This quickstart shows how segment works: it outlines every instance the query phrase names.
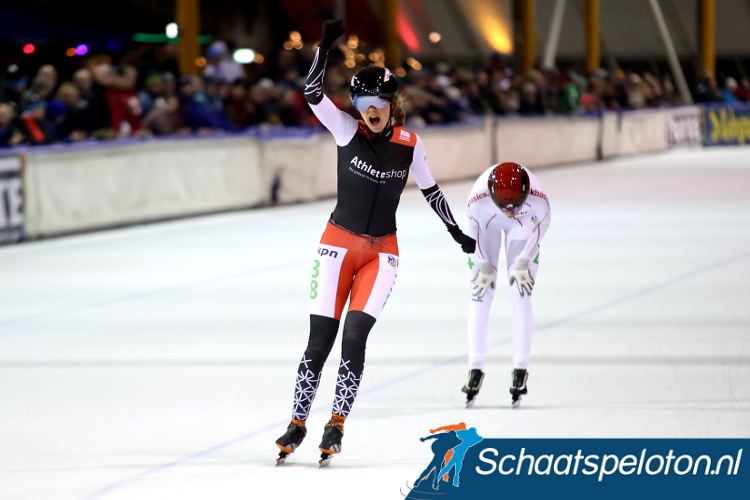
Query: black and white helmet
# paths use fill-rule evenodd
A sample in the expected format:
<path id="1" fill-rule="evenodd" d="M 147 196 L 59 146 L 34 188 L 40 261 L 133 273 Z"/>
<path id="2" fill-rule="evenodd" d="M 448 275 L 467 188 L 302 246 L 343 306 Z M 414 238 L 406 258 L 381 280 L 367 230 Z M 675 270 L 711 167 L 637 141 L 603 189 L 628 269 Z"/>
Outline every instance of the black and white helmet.
<path id="1" fill-rule="evenodd" d="M 365 111 L 371 106 L 381 109 L 390 104 L 393 96 L 398 90 L 399 85 L 395 78 L 387 68 L 376 66 L 368 66 L 356 73 L 352 78 L 350 85 L 350 96 L 355 107 L 360 111 Z"/>

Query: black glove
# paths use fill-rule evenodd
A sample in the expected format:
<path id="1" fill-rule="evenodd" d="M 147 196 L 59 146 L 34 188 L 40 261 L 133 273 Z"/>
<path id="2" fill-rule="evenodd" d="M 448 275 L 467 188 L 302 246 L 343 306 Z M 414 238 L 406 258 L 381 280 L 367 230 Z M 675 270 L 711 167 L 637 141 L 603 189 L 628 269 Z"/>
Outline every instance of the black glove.
<path id="1" fill-rule="evenodd" d="M 451 235 L 456 242 L 460 245 L 464 253 L 470 254 L 474 253 L 476 247 L 476 243 L 474 239 L 467 235 L 462 232 L 458 225 L 452 225 L 448 226 L 448 230 Z"/>
<path id="2" fill-rule="evenodd" d="M 342 20 L 328 20 L 323 23 L 322 35 L 319 46 L 327 50 L 331 48 L 336 39 L 343 35 L 346 29 L 346 28 Z"/>

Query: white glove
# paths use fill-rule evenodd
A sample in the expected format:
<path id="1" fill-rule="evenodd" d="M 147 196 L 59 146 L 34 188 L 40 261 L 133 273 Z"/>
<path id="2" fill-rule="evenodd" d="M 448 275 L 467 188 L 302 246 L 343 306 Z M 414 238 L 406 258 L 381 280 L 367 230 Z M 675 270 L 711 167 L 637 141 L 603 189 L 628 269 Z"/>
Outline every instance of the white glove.
<path id="1" fill-rule="evenodd" d="M 524 296 L 524 292 L 531 296 L 535 282 L 528 269 L 528 259 L 519 257 L 510 272 L 510 285 L 516 283 L 521 296 Z"/>
<path id="2" fill-rule="evenodd" d="M 481 298 L 487 291 L 490 287 L 495 288 L 495 273 L 491 264 L 487 262 L 483 263 L 480 263 L 479 272 L 476 277 L 472 281 L 472 295 L 477 298 Z"/>

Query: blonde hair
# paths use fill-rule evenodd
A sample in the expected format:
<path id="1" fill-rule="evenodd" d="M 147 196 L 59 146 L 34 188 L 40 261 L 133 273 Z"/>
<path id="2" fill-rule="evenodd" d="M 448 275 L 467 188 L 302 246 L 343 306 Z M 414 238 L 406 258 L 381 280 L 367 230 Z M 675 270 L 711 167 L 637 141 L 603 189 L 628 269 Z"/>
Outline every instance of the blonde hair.
<path id="1" fill-rule="evenodd" d="M 391 103 L 391 125 L 395 127 L 403 126 L 405 122 L 406 115 L 404 107 L 404 98 L 403 94 L 398 93 L 393 96 Z"/>

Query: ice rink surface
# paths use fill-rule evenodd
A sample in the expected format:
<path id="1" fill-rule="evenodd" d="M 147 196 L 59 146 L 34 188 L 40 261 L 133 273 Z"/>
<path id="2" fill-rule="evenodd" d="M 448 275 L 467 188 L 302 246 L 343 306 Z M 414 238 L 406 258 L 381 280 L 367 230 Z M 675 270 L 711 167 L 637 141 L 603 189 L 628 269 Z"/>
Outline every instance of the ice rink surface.
<path id="1" fill-rule="evenodd" d="M 476 407 L 467 411 L 461 391 L 467 372 L 466 318 L 469 293 L 467 260 L 416 188 L 405 191 L 399 211 L 400 268 L 396 286 L 369 339 L 367 365 L 359 396 L 347 424 L 342 452 L 327 469 L 318 469 L 318 443 L 330 411 L 339 356 L 337 344 L 328 362 L 308 426 L 308 439 L 283 467 L 275 467 L 276 440 L 290 419 L 295 371 L 308 337 L 307 306 L 312 260 L 334 200 L 230 213 L 0 247 L 0 499 L 135 499 L 139 500 L 296 498 L 399 499 L 432 457 L 429 444 L 418 441 L 433 428 L 465 421 L 486 438 L 591 437 L 750 437 L 750 149 L 712 148 L 534 170 L 550 198 L 554 219 L 542 247 L 534 299 L 535 321 L 528 394 L 517 411 L 509 407 L 510 347 L 508 293 L 498 293 L 493 309 L 486 379 Z M 466 227 L 462 209 L 472 181 L 442 185 L 461 227 Z"/>

